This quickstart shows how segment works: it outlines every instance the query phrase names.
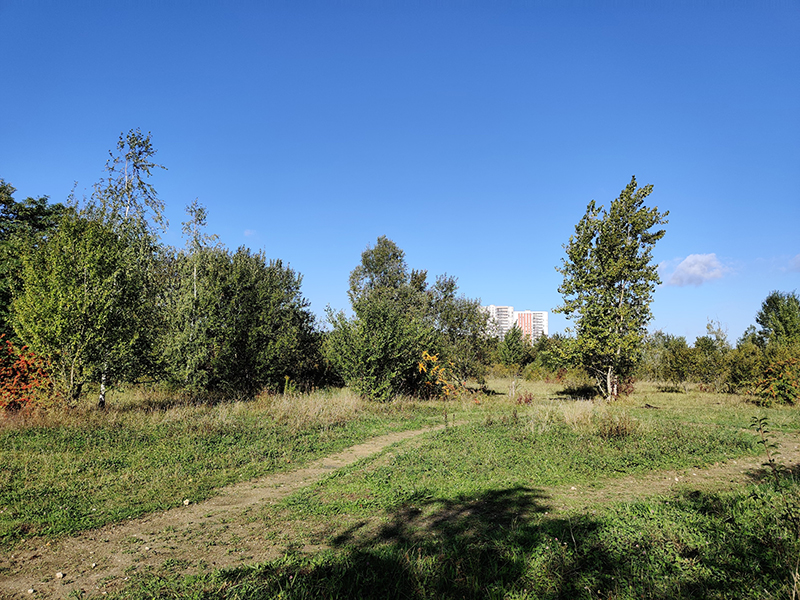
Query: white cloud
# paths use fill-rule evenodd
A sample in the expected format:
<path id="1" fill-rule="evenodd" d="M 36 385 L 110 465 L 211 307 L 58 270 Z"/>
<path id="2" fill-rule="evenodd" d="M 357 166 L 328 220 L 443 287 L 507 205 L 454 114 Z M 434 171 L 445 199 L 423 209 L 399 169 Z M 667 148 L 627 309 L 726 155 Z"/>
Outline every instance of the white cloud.
<path id="1" fill-rule="evenodd" d="M 789 270 L 791 271 L 800 272 L 800 254 L 797 255 L 790 259 L 789 264 Z"/>
<path id="2" fill-rule="evenodd" d="M 691 285 L 698 286 L 707 281 L 721 278 L 726 270 L 717 258 L 715 253 L 708 254 L 693 254 L 688 256 L 678 264 L 671 276 L 667 281 L 667 285 L 682 286 Z"/>
<path id="3" fill-rule="evenodd" d="M 254 230 L 248 229 L 244 231 L 244 234 L 247 238 L 256 234 L 256 231 Z"/>

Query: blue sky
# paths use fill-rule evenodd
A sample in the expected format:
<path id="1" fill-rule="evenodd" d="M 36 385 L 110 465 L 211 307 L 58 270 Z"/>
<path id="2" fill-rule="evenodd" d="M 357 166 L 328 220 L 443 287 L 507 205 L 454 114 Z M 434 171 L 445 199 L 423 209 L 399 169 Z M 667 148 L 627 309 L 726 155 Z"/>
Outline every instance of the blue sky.
<path id="1" fill-rule="evenodd" d="M 667 234 L 654 249 L 663 280 L 654 297 L 652 326 L 693 340 L 711 319 L 723 323 L 733 341 L 743 333 L 770 290 L 800 291 L 800 2 L 792 1 L 466 1 L 70 2 L 0 0 L 0 65 L 5 89 L 0 99 L 0 176 L 17 188 L 17 198 L 45 195 L 63 202 L 77 181 L 77 194 L 89 193 L 120 133 L 136 127 L 151 132 L 159 161 L 169 169 L 152 177 L 171 224 L 164 241 L 179 246 L 184 207 L 196 198 L 209 210 L 209 229 L 231 248 L 245 245 L 288 263 L 303 275 L 303 292 L 321 317 L 326 306 L 347 308 L 347 278 L 366 246 L 385 234 L 404 250 L 410 267 L 455 275 L 465 295 L 522 309 L 551 310 L 558 305 L 562 249 L 591 199 L 608 206 L 635 174 L 639 183 L 655 185 L 648 203 L 670 212 Z M 551 333 L 570 325 L 562 316 L 550 314 Z"/>

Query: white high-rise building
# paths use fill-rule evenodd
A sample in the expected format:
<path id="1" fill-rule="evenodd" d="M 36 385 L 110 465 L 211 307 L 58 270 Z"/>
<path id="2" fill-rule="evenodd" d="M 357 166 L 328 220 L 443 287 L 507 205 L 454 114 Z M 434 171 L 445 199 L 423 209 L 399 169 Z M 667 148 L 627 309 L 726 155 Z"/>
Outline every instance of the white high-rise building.
<path id="1" fill-rule="evenodd" d="M 486 307 L 482 307 L 489 315 L 489 331 L 492 336 L 503 337 L 508 330 L 511 329 L 514 323 L 514 311 L 512 306 L 500 306 L 490 305 Z"/>
<path id="2" fill-rule="evenodd" d="M 532 342 L 542 335 L 548 335 L 548 311 L 515 311 L 513 306 L 502 306 L 490 305 L 482 308 L 490 315 L 490 335 L 502 338 L 515 324 L 522 330 L 523 336 Z"/>

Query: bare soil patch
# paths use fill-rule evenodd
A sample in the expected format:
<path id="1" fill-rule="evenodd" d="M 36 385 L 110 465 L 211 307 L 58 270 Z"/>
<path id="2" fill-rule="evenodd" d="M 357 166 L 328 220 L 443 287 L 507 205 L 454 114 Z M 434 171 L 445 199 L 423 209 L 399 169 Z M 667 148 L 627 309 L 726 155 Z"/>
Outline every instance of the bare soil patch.
<path id="1" fill-rule="evenodd" d="M 375 438 L 297 470 L 230 486 L 208 501 L 188 504 L 171 510 L 85 532 L 76 536 L 57 540 L 29 539 L 10 553 L 0 556 L 0 598 L 66 598 L 72 591 L 81 591 L 92 598 L 125 585 L 129 577 L 147 572 L 196 573 L 247 563 L 267 561 L 279 557 L 292 542 L 296 524 L 266 523 L 254 517 L 258 507 L 274 503 L 336 470 L 379 452 L 388 446 L 441 427 L 396 433 Z M 658 472 L 642 476 L 610 479 L 591 487 L 572 486 L 547 490 L 548 502 L 555 513 L 577 511 L 604 502 L 632 501 L 681 489 L 704 490 L 732 488 L 764 475 L 763 457 L 758 456 L 720 463 L 704 469 Z M 776 434 L 772 438 L 781 444 L 781 463 L 790 467 L 800 464 L 800 435 Z M 300 549 L 307 551 L 319 550 L 323 547 L 304 545 Z"/>

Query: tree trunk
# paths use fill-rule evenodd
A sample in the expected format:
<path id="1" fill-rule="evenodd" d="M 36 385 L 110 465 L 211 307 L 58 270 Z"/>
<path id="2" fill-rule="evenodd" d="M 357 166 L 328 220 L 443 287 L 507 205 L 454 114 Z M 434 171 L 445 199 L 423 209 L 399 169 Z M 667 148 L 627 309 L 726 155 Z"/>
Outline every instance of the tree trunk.
<path id="1" fill-rule="evenodd" d="M 106 374 L 105 368 L 101 376 L 100 389 L 98 405 L 98 408 L 105 409 L 106 405 L 106 401 L 105 397 L 106 393 Z"/>

